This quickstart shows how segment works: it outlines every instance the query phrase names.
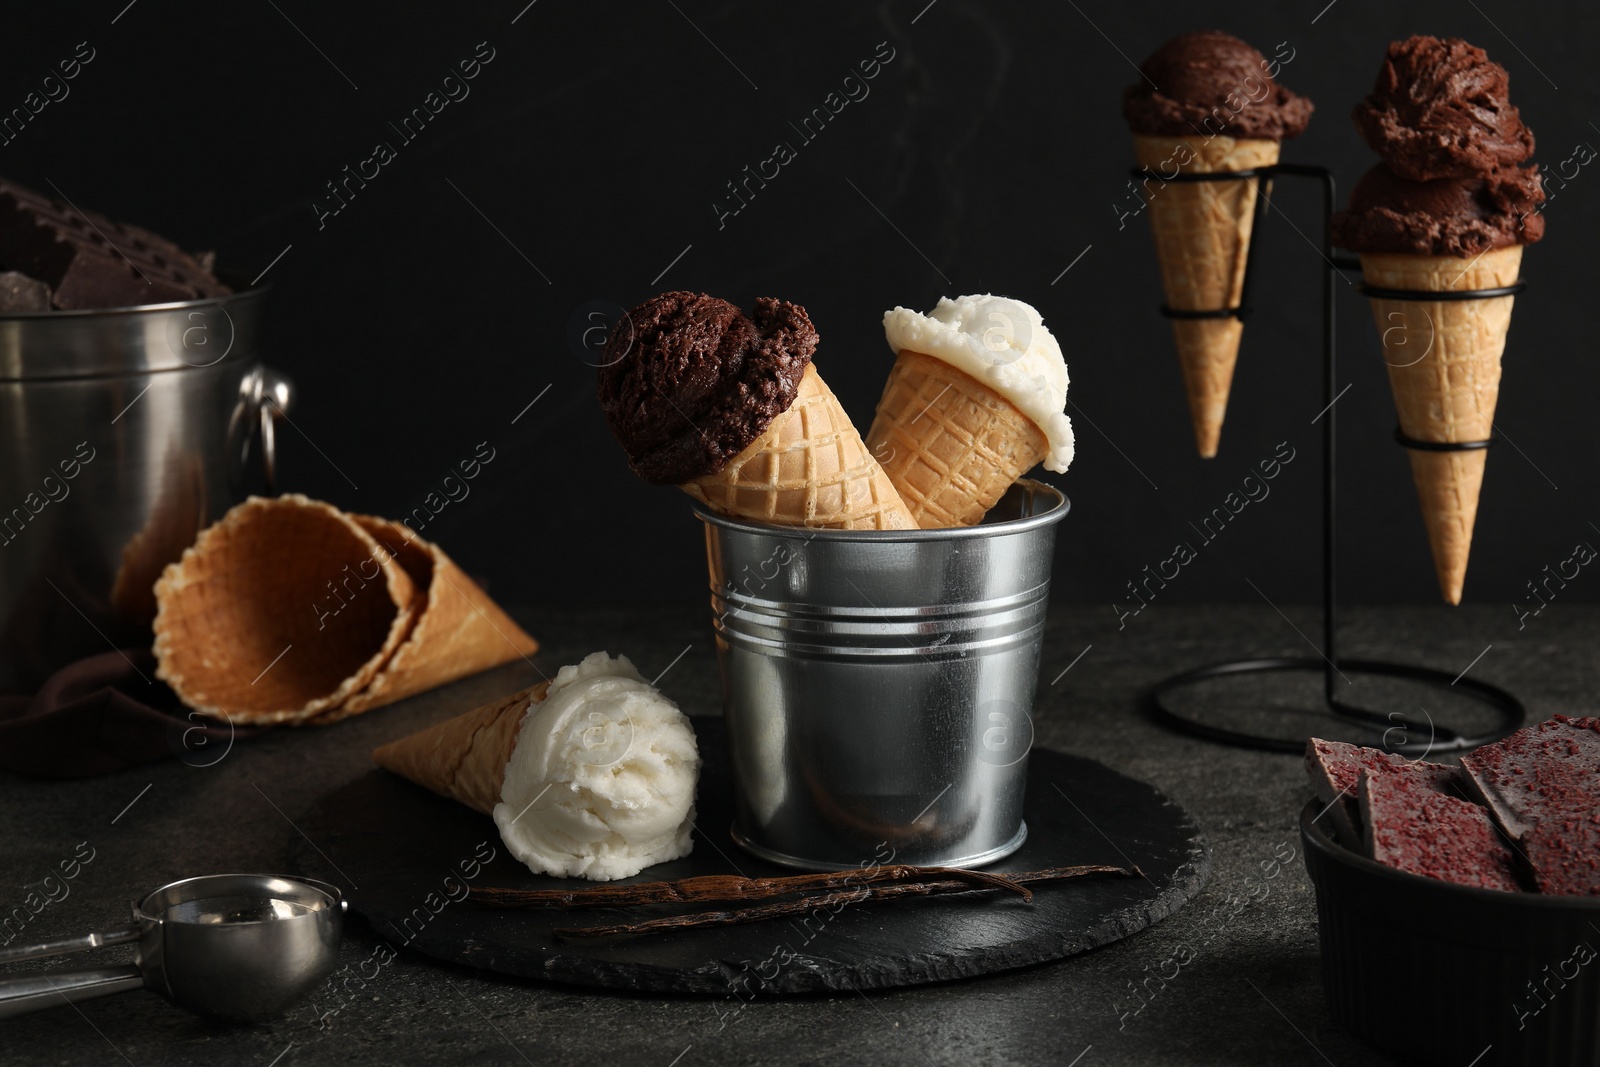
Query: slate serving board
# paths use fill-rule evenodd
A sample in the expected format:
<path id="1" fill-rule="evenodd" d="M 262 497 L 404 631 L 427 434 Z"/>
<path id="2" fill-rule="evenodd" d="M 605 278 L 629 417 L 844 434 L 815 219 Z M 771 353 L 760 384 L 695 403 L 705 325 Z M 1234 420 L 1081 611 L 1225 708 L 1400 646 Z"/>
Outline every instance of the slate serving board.
<path id="1" fill-rule="evenodd" d="M 1026 843 L 1015 854 L 985 869 L 1000 872 L 1079 864 L 1139 865 L 1145 878 L 1094 878 L 1036 886 L 1032 904 L 991 894 L 854 904 L 822 920 L 779 919 L 744 925 L 595 940 L 557 940 L 550 932 L 557 927 L 601 925 L 687 910 L 679 907 L 500 910 L 454 899 L 467 872 L 473 886 L 581 888 L 595 883 L 533 875 L 506 851 L 490 818 L 377 769 L 319 801 L 291 841 L 290 862 L 301 873 L 335 883 L 348 891 L 351 908 L 394 948 L 506 975 L 623 990 L 733 997 L 892 988 L 976 976 L 1071 956 L 1126 937 L 1168 916 L 1200 891 L 1210 871 L 1210 848 L 1190 816 L 1155 789 L 1086 758 L 1036 748 L 1029 757 Z M 722 720 L 703 716 L 694 721 L 703 762 L 694 850 L 689 857 L 651 868 L 630 881 L 669 880 L 697 875 L 737 873 L 752 877 L 794 874 L 740 851 L 726 831 L 733 817 Z M 493 849 L 494 858 L 475 868 L 472 861 Z"/>

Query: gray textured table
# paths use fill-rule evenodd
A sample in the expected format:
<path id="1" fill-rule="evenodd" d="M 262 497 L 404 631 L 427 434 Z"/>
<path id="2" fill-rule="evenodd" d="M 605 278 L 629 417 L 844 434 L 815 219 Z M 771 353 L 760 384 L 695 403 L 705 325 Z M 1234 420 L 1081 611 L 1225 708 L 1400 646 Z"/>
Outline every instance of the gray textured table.
<path id="1" fill-rule="evenodd" d="M 1179 669 L 1239 655 L 1305 655 L 1316 612 L 1259 608 L 1151 608 L 1119 631 L 1110 608 L 1057 610 L 1050 616 L 1037 717 L 1037 744 L 1082 753 L 1157 786 L 1196 816 L 1215 850 L 1211 883 L 1191 905 L 1150 931 L 1076 959 L 987 978 L 896 992 L 748 1002 L 610 995 L 498 979 L 401 955 L 358 993 L 320 996 L 284 1020 L 249 1028 L 205 1023 L 142 991 L 0 1023 L 0 1064 L 342 1064 L 626 1064 L 781 1063 L 968 1064 L 1391 1064 L 1331 1023 L 1322 1004 L 1313 894 L 1299 857 L 1295 816 L 1308 794 L 1297 758 L 1213 746 L 1165 732 L 1142 715 L 1139 697 L 1150 684 Z M 213 871 L 281 868 L 294 821 L 325 792 L 367 771 L 372 747 L 529 682 L 535 671 L 519 664 L 326 729 L 278 731 L 239 743 L 215 766 L 197 769 L 174 760 L 92 780 L 60 783 L 0 777 L 5 847 L 0 857 L 0 903 L 10 908 L 85 841 L 95 857 L 27 927 L 40 937 L 83 931 L 124 920 L 128 898 L 182 876 Z M 1504 606 L 1352 611 L 1343 651 L 1352 656 L 1397 658 L 1495 681 L 1521 696 L 1533 717 L 1596 709 L 1600 609 L 1550 608 L 1520 631 Z M 517 615 L 545 644 L 537 660 L 546 671 L 596 649 L 625 652 L 651 677 L 685 652 L 660 684 L 688 710 L 713 714 L 719 701 L 715 659 L 705 619 L 698 614 L 566 613 L 528 609 Z M 378 941 L 357 923 L 342 953 L 353 964 L 368 958 Z"/>

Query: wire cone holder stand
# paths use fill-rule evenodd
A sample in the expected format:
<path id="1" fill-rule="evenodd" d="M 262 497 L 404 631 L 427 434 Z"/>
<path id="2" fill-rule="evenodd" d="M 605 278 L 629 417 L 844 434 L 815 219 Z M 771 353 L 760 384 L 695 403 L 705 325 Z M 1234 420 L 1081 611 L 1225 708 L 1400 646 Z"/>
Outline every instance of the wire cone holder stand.
<path id="1" fill-rule="evenodd" d="M 1197 737 L 1243 747 L 1295 753 L 1303 751 L 1306 740 L 1259 734 L 1190 717 L 1173 708 L 1168 698 L 1198 684 L 1259 674 L 1320 672 L 1323 677 L 1323 712 L 1371 738 L 1368 745 L 1407 755 L 1466 751 L 1509 735 L 1524 723 L 1526 712 L 1519 700 L 1501 687 L 1422 666 L 1373 660 L 1340 660 L 1337 650 L 1337 602 L 1336 355 L 1334 317 L 1336 271 L 1359 268 L 1358 261 L 1333 259 L 1330 232 L 1336 192 L 1331 171 L 1318 165 L 1279 163 L 1271 166 L 1224 172 L 1181 172 L 1170 176 L 1137 166 L 1130 171 L 1137 178 L 1168 182 L 1259 181 L 1238 307 L 1207 310 L 1160 309 L 1167 318 L 1181 319 L 1248 318 L 1262 220 L 1270 197 L 1267 183 L 1278 176 L 1317 179 L 1323 190 L 1322 254 L 1325 261 L 1323 308 L 1323 573 L 1323 658 L 1285 657 L 1242 659 L 1212 664 L 1172 676 L 1157 684 L 1149 694 L 1149 710 L 1163 725 Z M 1467 734 L 1428 722 L 1425 738 L 1419 723 L 1387 713 L 1356 706 L 1337 697 L 1339 680 L 1349 684 L 1351 674 L 1401 679 L 1447 690 L 1485 706 L 1495 712 L 1496 726 L 1484 732 Z M 1384 288 L 1362 284 L 1359 291 L 1370 297 L 1404 301 L 1455 301 L 1513 296 L 1525 287 L 1521 280 L 1512 285 L 1492 289 L 1437 291 Z M 1479 450 L 1495 444 L 1493 439 L 1463 442 L 1422 441 L 1407 436 L 1396 426 L 1396 442 L 1409 449 L 1436 452 Z"/>

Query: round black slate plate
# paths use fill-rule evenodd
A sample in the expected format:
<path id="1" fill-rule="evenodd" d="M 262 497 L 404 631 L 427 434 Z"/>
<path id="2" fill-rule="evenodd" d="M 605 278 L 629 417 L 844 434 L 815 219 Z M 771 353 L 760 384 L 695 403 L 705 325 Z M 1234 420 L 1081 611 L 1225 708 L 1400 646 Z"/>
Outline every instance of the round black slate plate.
<path id="1" fill-rule="evenodd" d="M 465 871 L 474 886 L 581 888 L 594 883 L 535 876 L 506 852 L 491 819 L 378 769 L 322 799 L 292 840 L 290 861 L 300 872 L 345 887 L 352 907 L 389 944 L 441 960 L 514 976 L 626 990 L 734 996 L 890 988 L 975 976 L 1071 956 L 1131 935 L 1171 914 L 1199 892 L 1209 874 L 1210 849 L 1191 817 L 1157 790 L 1085 758 L 1036 748 L 1030 755 L 1026 813 L 1029 836 L 1019 851 L 986 869 L 1001 872 L 1080 864 L 1139 865 L 1145 878 L 1095 878 L 1036 887 L 1032 904 L 988 894 L 852 905 L 823 920 L 786 920 L 595 941 L 556 940 L 552 928 L 603 924 L 668 913 L 681 908 L 508 911 L 455 901 Z M 703 763 L 694 851 L 688 858 L 652 867 L 631 881 L 667 880 L 706 874 L 740 873 L 752 877 L 794 874 L 739 851 L 726 831 L 732 819 L 724 735 L 720 718 L 694 719 Z M 494 858 L 474 871 L 473 859 L 492 850 Z"/>

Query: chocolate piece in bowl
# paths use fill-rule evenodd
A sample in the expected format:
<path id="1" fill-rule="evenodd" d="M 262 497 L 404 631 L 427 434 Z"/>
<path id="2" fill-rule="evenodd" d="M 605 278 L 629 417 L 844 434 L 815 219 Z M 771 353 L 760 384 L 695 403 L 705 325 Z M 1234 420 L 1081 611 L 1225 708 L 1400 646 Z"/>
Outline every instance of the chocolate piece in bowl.
<path id="1" fill-rule="evenodd" d="M 1358 794 L 1361 817 L 1366 830 L 1366 853 L 1378 862 L 1403 871 L 1458 884 L 1516 892 L 1521 888 L 1513 871 L 1512 855 L 1483 808 L 1452 794 L 1448 786 L 1461 776 L 1451 767 L 1413 763 L 1374 773 L 1361 772 Z"/>
<path id="2" fill-rule="evenodd" d="M 1600 802 L 1600 719 L 1559 716 L 1518 733 L 1461 758 L 1470 788 L 1482 799 L 1496 821 L 1526 859 L 1541 893 L 1600 896 Z"/>
<path id="3" fill-rule="evenodd" d="M 206 265 L 164 238 L 134 226 L 120 224 L 34 192 L 7 180 L 0 179 L 0 268 L 20 272 L 50 287 L 55 308 L 65 310 L 120 307 L 191 300 L 229 294 L 232 290 L 216 278 Z"/>
<path id="4" fill-rule="evenodd" d="M 1311 738 L 1307 743 L 1305 767 L 1318 800 L 1326 806 L 1325 813 L 1335 827 L 1340 840 L 1352 849 L 1359 849 L 1365 840 L 1365 824 L 1359 806 L 1358 785 L 1363 774 L 1375 775 L 1381 772 L 1411 767 L 1417 769 L 1413 773 L 1426 774 L 1430 771 L 1442 772 L 1440 787 L 1456 772 L 1451 768 L 1439 765 L 1410 763 L 1398 754 L 1342 742 Z"/>

